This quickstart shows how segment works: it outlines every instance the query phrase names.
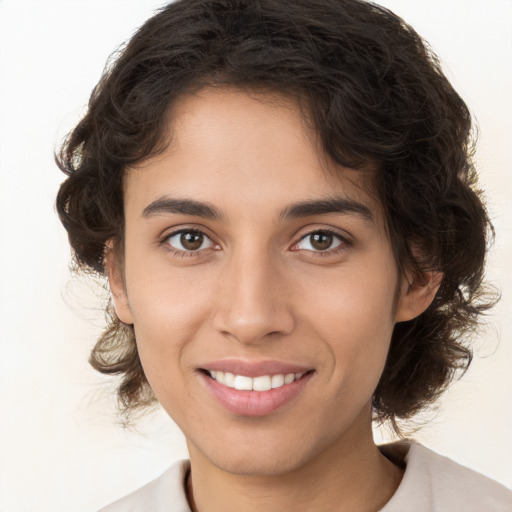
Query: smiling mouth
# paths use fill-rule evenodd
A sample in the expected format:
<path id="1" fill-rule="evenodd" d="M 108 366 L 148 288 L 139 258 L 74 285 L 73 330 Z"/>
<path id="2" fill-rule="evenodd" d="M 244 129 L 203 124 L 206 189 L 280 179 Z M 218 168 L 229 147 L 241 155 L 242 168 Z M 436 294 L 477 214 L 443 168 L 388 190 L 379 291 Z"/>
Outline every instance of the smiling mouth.
<path id="1" fill-rule="evenodd" d="M 198 370 L 207 389 L 224 410 L 237 416 L 258 417 L 269 415 L 293 401 L 304 392 L 314 375 L 315 370 L 296 365 L 270 361 L 248 364 L 244 362 L 231 360 L 212 363 L 209 369 L 204 367 Z"/>
<path id="2" fill-rule="evenodd" d="M 263 375 L 255 377 L 251 377 L 243 375 L 239 375 L 228 372 L 209 370 L 203 370 L 205 374 L 215 380 L 219 383 L 229 388 L 244 391 L 257 391 L 261 392 L 279 388 L 299 380 L 305 375 L 310 373 L 310 371 L 302 373 L 274 374 L 275 375 Z"/>

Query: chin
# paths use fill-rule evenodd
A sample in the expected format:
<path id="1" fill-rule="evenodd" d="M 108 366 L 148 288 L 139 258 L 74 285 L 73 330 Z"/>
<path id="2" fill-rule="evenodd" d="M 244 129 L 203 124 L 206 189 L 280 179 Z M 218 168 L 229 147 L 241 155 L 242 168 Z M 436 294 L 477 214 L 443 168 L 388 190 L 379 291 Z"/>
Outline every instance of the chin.
<path id="1" fill-rule="evenodd" d="M 221 460 L 210 460 L 213 464 L 223 471 L 240 476 L 253 476 L 265 477 L 283 475 L 294 471 L 300 468 L 304 462 L 295 453 L 293 457 L 288 457 L 277 454 L 272 449 L 268 454 L 264 454 L 266 450 L 261 450 L 259 454 L 249 453 L 245 456 L 239 453 L 232 458 L 222 456 Z"/>
<path id="2" fill-rule="evenodd" d="M 212 464 L 221 470 L 234 475 L 267 477 L 287 474 L 295 471 L 306 465 L 324 451 L 327 446 L 308 446 L 307 436 L 301 436 L 295 439 L 289 434 L 284 438 L 273 436 L 269 439 L 263 436 L 248 443 L 248 435 L 241 439 L 231 439 L 230 444 L 220 441 L 214 445 L 193 447 L 191 451 L 191 458 L 200 451 L 201 457 L 205 457 Z"/>

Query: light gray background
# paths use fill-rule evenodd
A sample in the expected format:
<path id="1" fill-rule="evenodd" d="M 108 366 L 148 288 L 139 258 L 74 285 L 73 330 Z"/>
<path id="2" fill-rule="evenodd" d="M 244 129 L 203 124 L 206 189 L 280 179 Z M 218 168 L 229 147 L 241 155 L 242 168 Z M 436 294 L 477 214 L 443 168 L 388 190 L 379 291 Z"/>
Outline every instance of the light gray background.
<path id="1" fill-rule="evenodd" d="M 46 1 L 0 0 L 0 444 L 0 509 L 4 512 L 76 512 L 93 510 L 138 487 L 161 473 L 171 462 L 186 455 L 182 435 L 161 411 L 140 422 L 139 433 L 125 432 L 114 423 L 112 397 L 113 384 L 87 366 L 88 352 L 103 323 L 98 306 L 98 295 L 91 283 L 70 279 L 67 269 L 69 251 L 64 233 L 54 213 L 53 200 L 62 177 L 53 162 L 53 149 L 84 111 L 90 91 L 99 78 L 108 54 L 164 2 L 149 0 Z M 431 44 L 444 63 L 446 71 L 473 111 L 480 125 L 480 144 L 477 158 L 498 237 L 490 259 L 488 278 L 502 289 L 503 300 L 492 316 L 486 334 L 477 340 L 477 356 L 470 371 L 445 397 L 437 414 L 426 416 L 432 422 L 415 436 L 425 444 L 508 485 L 512 486 L 512 411 L 510 394 L 512 387 L 512 215 L 511 198 L 512 70 L 512 2 L 508 0 L 382 0 L 384 4 L 408 20 Z M 385 432 L 376 432 L 377 439 L 386 438 Z"/>

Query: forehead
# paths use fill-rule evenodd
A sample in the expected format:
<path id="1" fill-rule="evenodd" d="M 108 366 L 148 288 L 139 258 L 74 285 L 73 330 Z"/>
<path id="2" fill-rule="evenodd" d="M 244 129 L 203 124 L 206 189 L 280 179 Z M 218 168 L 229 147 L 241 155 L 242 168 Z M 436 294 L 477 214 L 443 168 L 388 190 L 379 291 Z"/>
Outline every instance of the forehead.
<path id="1" fill-rule="evenodd" d="M 218 209 L 233 210 L 269 211 L 274 207 L 280 211 L 288 204 L 317 199 L 339 197 L 350 199 L 366 206 L 377 217 L 381 216 L 381 205 L 371 192 L 375 171 L 371 169 L 355 170 L 336 165 L 323 153 L 318 135 L 295 100 L 281 95 L 222 88 L 210 88 L 178 98 L 169 112 L 167 130 L 167 150 L 126 172 L 125 202 L 136 201 L 141 206 L 164 196 L 193 199 L 218 204 Z"/>

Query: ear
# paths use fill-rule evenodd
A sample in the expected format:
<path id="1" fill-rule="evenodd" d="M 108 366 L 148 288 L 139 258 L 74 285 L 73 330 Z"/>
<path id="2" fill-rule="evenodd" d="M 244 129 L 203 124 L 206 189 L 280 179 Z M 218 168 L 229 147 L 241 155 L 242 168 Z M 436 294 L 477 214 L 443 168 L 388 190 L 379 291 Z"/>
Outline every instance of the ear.
<path id="1" fill-rule="evenodd" d="M 105 263 L 109 285 L 115 310 L 118 317 L 124 324 L 133 324 L 133 319 L 129 303 L 124 280 L 122 265 L 117 256 L 115 251 L 113 242 L 109 241 L 106 246 L 105 253 Z"/>
<path id="2" fill-rule="evenodd" d="M 397 307 L 395 322 L 401 322 L 411 320 L 415 318 L 425 311 L 431 304 L 440 286 L 443 276 L 442 272 L 428 271 L 422 272 L 414 272 L 406 273 L 402 282 L 402 287 Z"/>

